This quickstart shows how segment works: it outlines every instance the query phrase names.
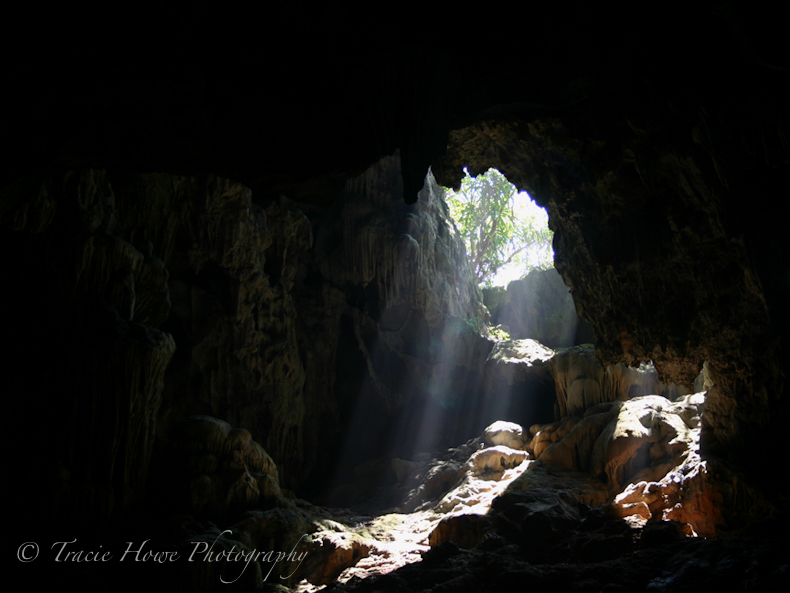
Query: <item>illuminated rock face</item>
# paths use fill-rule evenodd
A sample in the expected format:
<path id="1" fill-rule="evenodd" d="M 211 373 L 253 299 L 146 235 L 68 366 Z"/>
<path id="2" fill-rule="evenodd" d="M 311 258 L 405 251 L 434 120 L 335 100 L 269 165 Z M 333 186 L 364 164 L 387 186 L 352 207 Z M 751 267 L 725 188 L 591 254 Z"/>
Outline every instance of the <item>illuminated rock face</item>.
<path id="1" fill-rule="evenodd" d="M 496 121 L 482 122 L 451 133 L 448 152 L 434 169 L 442 183 L 456 184 L 458 177 L 451 165 L 460 162 L 489 163 L 505 152 L 509 159 L 500 169 L 513 182 L 547 208 L 554 233 L 555 264 L 572 294 L 579 314 L 595 327 L 595 354 L 605 365 L 653 360 L 661 382 L 690 385 L 706 360 L 711 380 L 707 412 L 703 421 L 703 440 L 709 447 L 745 451 L 757 436 L 757 424 L 769 422 L 771 410 L 778 409 L 782 387 L 777 336 L 779 326 L 771 322 L 771 315 L 785 317 L 776 307 L 769 316 L 768 301 L 778 302 L 754 281 L 761 263 L 749 253 L 724 206 L 738 207 L 729 180 L 710 170 L 710 156 L 691 140 L 705 124 L 704 119 L 683 124 L 675 119 L 664 120 L 690 141 L 670 145 L 657 137 L 666 129 L 655 124 L 653 112 L 641 125 L 634 118 L 619 133 L 605 131 L 588 120 L 568 122 L 556 117 L 519 124 Z M 749 338 L 729 340 L 736 335 Z"/>
<path id="2" fill-rule="evenodd" d="M 484 289 L 484 301 L 490 312 L 492 325 L 505 326 L 512 339 L 534 339 L 551 348 L 565 348 L 595 341 L 592 329 L 587 322 L 578 317 L 573 299 L 562 278 L 555 269 L 545 270 L 532 270 L 525 278 L 509 283 L 506 289 L 498 288 Z"/>
<path id="3" fill-rule="evenodd" d="M 686 385 L 664 384 L 659 380 L 657 371 L 651 361 L 632 366 L 620 363 L 603 367 L 596 358 L 592 348 L 579 346 L 559 353 L 551 359 L 551 370 L 554 377 L 558 417 L 577 416 L 600 403 L 615 401 L 625 401 L 637 396 L 658 394 L 672 400 L 692 392 L 699 392 L 711 384 L 708 376 L 706 383 L 707 370 L 703 370 L 692 382 Z"/>
<path id="4" fill-rule="evenodd" d="M 527 448 L 542 464 L 570 471 L 581 472 L 605 484 L 616 515 L 620 517 L 638 516 L 644 519 L 674 520 L 684 525 L 688 535 L 711 536 L 769 515 L 774 511 L 753 487 L 735 478 L 721 462 L 706 460 L 700 453 L 701 418 L 705 407 L 705 394 L 698 393 L 679 397 L 674 402 L 658 395 L 639 396 L 626 401 L 614 401 L 593 406 L 580 417 L 567 417 L 553 424 L 533 426 L 530 431 L 534 436 Z M 735 503 L 736 497 L 749 503 Z"/>
<path id="5" fill-rule="evenodd" d="M 483 434 L 484 442 L 490 446 L 492 445 L 497 446 L 501 445 L 514 449 L 524 450 L 525 438 L 523 428 L 519 425 L 511 422 L 497 421 L 486 428 Z"/>
<path id="6" fill-rule="evenodd" d="M 492 344 L 479 335 L 485 315 L 478 290 L 469 271 L 463 246 L 447 213 L 440 188 L 429 173 L 415 205 L 391 200 L 392 196 L 402 194 L 401 161 L 397 154 L 384 158 L 361 175 L 349 180 L 329 211 L 301 205 L 313 225 L 314 245 L 300 260 L 300 278 L 293 290 L 299 318 L 298 341 L 307 374 L 304 390 L 312 413 L 305 426 L 314 426 L 321 439 L 311 480 L 320 487 L 332 477 L 326 470 L 339 460 L 345 471 L 386 453 L 391 457 L 467 440 L 468 425 L 476 419 L 469 403 L 478 397 L 481 368 Z"/>

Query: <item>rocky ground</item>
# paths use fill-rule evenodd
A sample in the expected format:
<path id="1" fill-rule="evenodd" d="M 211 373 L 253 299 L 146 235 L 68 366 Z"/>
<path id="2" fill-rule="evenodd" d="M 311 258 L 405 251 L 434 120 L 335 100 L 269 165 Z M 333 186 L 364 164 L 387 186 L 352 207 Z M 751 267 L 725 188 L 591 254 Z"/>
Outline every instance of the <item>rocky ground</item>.
<path id="1" fill-rule="evenodd" d="M 162 495 L 158 530 L 141 548 L 144 559 L 116 564 L 121 573 L 96 564 L 59 566 L 58 582 L 74 582 L 86 587 L 138 590 L 142 587 L 199 591 L 362 591 L 490 591 L 539 585 L 571 591 L 714 591 L 737 584 L 739 591 L 786 591 L 790 577 L 790 564 L 781 542 L 787 522 L 776 515 L 770 502 L 755 496 L 721 465 L 700 457 L 698 418 L 704 406 L 703 392 L 668 400 L 655 394 L 593 406 L 584 415 L 526 429 L 511 422 L 495 422 L 479 436 L 457 447 L 408 460 L 391 458 L 392 484 L 377 489 L 357 510 L 320 506 L 294 497 L 279 487 L 276 466 L 248 432 L 211 417 L 195 417 L 182 424 L 165 464 L 171 481 L 167 496 Z M 136 542 L 153 531 L 143 522 L 136 531 L 127 529 L 126 538 Z M 123 541 L 104 549 L 122 555 Z"/>
<path id="2" fill-rule="evenodd" d="M 114 543 L 99 539 L 107 552 L 132 562 L 57 565 L 56 582 L 96 583 L 97 587 L 174 588 L 196 591 L 453 591 L 496 591 L 511 587 L 544 586 L 572 591 L 712 591 L 737 583 L 739 590 L 787 591 L 790 565 L 781 541 L 787 522 L 777 510 L 779 501 L 767 499 L 720 460 L 700 454 L 701 415 L 705 412 L 706 392 L 660 384 L 651 366 L 599 368 L 586 348 L 577 347 L 554 354 L 533 340 L 497 343 L 489 360 L 503 377 L 552 376 L 556 386 L 559 420 L 527 427 L 508 421 L 495 421 L 479 435 L 453 448 L 377 461 L 378 475 L 364 464 L 353 483 L 337 486 L 321 503 L 302 500 L 280 485 L 277 465 L 248 431 L 211 416 L 194 416 L 174 426 L 172 442 L 158 454 L 151 481 L 150 508 L 142 509 L 139 526 L 124 526 Z M 695 387 L 706 387 L 704 370 Z"/>
<path id="3" fill-rule="evenodd" d="M 600 367 L 588 348 L 578 347 L 555 353 L 528 339 L 496 344 L 489 361 L 505 381 L 547 375 L 555 382 L 559 421 L 528 426 L 497 420 L 475 438 L 446 450 L 381 461 L 378 482 L 369 480 L 370 470 L 357 472 L 361 480 L 334 489 L 334 500 L 350 504 L 355 510 L 309 503 L 280 488 L 275 464 L 249 434 L 212 417 L 195 417 L 181 424 L 161 470 L 169 485 L 161 498 L 186 515 L 171 515 L 170 545 L 185 555 L 201 542 L 227 552 L 218 562 L 182 564 L 182 577 L 197 590 L 211 590 L 213 582 L 232 581 L 239 587 L 300 591 L 482 591 L 541 584 L 571 591 L 706 591 L 736 582 L 744 590 L 785 591 L 790 563 L 780 551 L 781 520 L 775 506 L 719 460 L 700 454 L 701 416 L 705 410 L 706 375 L 703 369 L 692 390 L 659 382 L 652 365 Z"/>
<path id="4" fill-rule="evenodd" d="M 197 541 L 214 542 L 224 549 L 297 551 L 283 560 L 259 558 L 242 568 L 237 557 L 209 565 L 215 574 L 205 574 L 204 565 L 190 565 L 193 586 L 203 589 L 223 579 L 271 590 L 314 591 L 484 591 L 532 585 L 557 587 L 571 591 L 706 591 L 737 583 L 742 590 L 786 591 L 790 565 L 779 545 L 780 530 L 771 504 L 757 495 L 719 463 L 699 456 L 699 417 L 704 408 L 704 392 L 669 399 L 655 394 L 596 404 L 581 414 L 527 429 L 511 422 L 495 422 L 480 436 L 454 448 L 410 460 L 391 459 L 395 482 L 367 501 L 364 511 L 321 507 L 290 497 L 269 486 L 267 509 L 246 510 L 223 531 L 213 524 L 190 519 L 182 523 L 180 549 L 191 550 Z M 248 455 L 265 460 L 263 451 L 247 442 L 244 454 L 238 446 L 244 436 L 212 418 L 193 419 L 189 435 L 211 432 L 224 438 L 225 459 L 238 460 Z M 231 489 L 237 498 L 244 487 L 265 492 L 264 484 L 276 485 L 276 469 L 266 463 L 245 461 L 247 468 L 259 468 Z M 210 483 L 217 477 L 192 475 L 192 483 Z M 201 462 L 180 459 L 182 467 L 202 468 Z M 179 451 L 200 449 L 182 442 Z M 388 501 L 398 505 L 374 510 Z"/>

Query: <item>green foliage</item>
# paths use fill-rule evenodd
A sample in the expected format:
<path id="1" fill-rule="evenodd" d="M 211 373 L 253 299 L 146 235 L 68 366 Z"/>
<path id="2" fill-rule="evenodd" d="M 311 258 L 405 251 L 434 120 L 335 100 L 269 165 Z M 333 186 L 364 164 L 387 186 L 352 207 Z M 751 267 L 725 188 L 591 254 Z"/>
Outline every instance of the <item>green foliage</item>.
<path id="1" fill-rule="evenodd" d="M 546 269 L 553 266 L 552 233 L 548 228 L 545 212 L 533 205 L 532 213 L 527 205 L 518 203 L 519 200 L 530 201 L 525 195 L 518 195 L 517 188 L 495 169 L 489 169 L 486 173 L 475 177 L 470 176 L 467 170 L 458 192 L 447 190 L 445 198 L 453 218 L 465 244 L 471 269 L 479 285 L 491 286 L 496 274 L 508 266 L 516 266 L 521 277 L 533 268 Z M 543 213 L 542 220 L 535 209 Z"/>
<path id="2" fill-rule="evenodd" d="M 487 325 L 483 320 L 477 317 L 470 317 L 463 320 L 469 328 L 474 332 L 478 334 L 483 333 L 483 328 Z"/>
<path id="3" fill-rule="evenodd" d="M 506 330 L 500 325 L 498 326 L 489 328 L 489 335 L 498 341 L 509 341 L 511 338 L 510 333 Z"/>

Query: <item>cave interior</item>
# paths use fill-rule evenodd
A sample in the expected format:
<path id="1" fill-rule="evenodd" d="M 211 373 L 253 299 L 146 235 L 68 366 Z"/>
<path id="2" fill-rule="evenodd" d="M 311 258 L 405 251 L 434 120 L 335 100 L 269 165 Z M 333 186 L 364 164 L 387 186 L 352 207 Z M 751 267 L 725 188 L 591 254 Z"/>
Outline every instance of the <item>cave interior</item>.
<path id="1" fill-rule="evenodd" d="M 463 15 L 427 8 L 413 14 L 399 7 L 374 20 L 334 5 L 308 9 L 268 8 L 266 18 L 211 8 L 132 15 L 123 23 L 76 9 L 29 17 L 32 24 L 3 39 L 8 68 L 0 204 L 8 333 L 3 373 L 14 565 L 26 582 L 112 589 L 482 591 L 532 584 L 577 591 L 707 591 L 738 583 L 746 590 L 786 590 L 790 564 L 780 551 L 788 500 L 775 466 L 786 421 L 790 285 L 790 246 L 780 205 L 788 173 L 788 61 L 780 18 L 752 3 L 729 2 L 632 7 L 626 16 L 590 3 L 572 9 L 531 6 L 518 21 L 494 6 Z M 441 192 L 493 166 L 549 212 L 557 269 L 580 330 L 557 344 L 528 332 L 504 343 L 487 334 L 491 313 L 469 271 Z M 303 562 L 240 562 L 231 550 L 305 550 Z M 548 314 L 508 287 L 510 327 Z M 229 553 L 223 560 L 187 560 L 203 541 Z M 399 561 L 384 541 L 401 530 L 413 539 Z M 499 420 L 518 424 L 496 431 L 483 430 Z M 124 555 L 129 541 L 145 552 Z M 99 549 L 107 561 L 84 560 Z"/>

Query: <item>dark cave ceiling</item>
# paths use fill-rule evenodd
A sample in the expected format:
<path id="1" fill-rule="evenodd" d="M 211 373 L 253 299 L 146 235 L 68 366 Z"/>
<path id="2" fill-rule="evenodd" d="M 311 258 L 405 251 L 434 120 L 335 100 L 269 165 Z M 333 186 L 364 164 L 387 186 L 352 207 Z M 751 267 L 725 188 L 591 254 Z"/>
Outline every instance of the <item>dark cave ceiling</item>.
<path id="1" fill-rule="evenodd" d="M 262 194 L 286 193 L 302 199 L 324 200 L 344 179 L 399 147 L 404 161 L 407 200 L 413 200 L 427 169 L 444 152 L 449 131 L 483 119 L 531 120 L 537 117 L 561 117 L 580 128 L 574 132 L 593 137 L 613 134 L 612 127 L 663 107 L 696 119 L 701 108 L 715 117 L 734 117 L 737 110 L 759 108 L 772 101 L 765 89 L 780 82 L 784 56 L 779 20 L 743 4 L 702 3 L 695 8 L 665 2 L 660 8 L 632 7 L 625 13 L 588 4 L 572 8 L 533 4 L 517 17 L 496 6 L 470 13 L 433 9 L 409 12 L 399 8 L 372 19 L 330 4 L 313 9 L 271 8 L 262 16 L 211 8 L 126 14 L 123 19 L 72 10 L 38 15 L 5 41 L 15 116 L 7 122 L 20 138 L 4 181 L 14 179 L 14 170 L 79 164 L 187 174 L 210 172 L 240 181 Z M 446 183 L 458 182 L 461 172 L 448 173 Z"/>

